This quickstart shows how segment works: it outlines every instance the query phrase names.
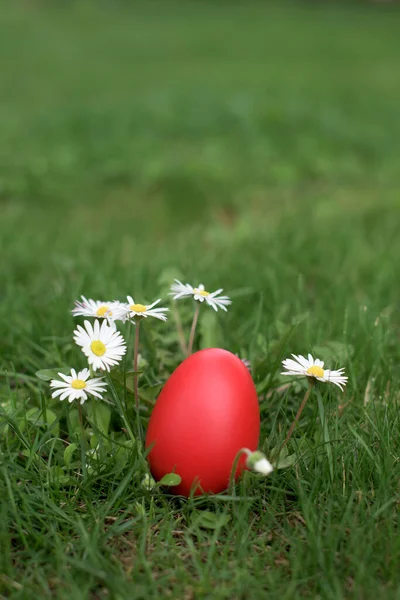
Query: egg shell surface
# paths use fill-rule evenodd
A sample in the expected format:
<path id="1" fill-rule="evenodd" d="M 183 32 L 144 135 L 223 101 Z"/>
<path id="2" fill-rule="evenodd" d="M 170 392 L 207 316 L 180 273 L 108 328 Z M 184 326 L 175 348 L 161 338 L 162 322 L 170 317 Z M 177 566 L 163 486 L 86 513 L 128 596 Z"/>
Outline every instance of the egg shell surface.
<path id="1" fill-rule="evenodd" d="M 169 489 L 175 493 L 189 496 L 192 489 L 196 495 L 206 492 L 219 493 L 228 487 L 234 460 L 240 448 L 248 448 L 253 451 L 258 447 L 260 427 L 260 417 L 257 393 L 250 372 L 239 358 L 224 349 L 212 348 L 196 352 L 181 363 L 167 381 L 157 400 L 150 419 L 146 439 L 146 448 L 151 448 L 148 457 L 150 468 L 155 479 L 160 480 L 166 473 L 177 472 L 182 478 L 181 484 Z M 236 476 L 243 470 L 245 457 L 241 456 Z"/>

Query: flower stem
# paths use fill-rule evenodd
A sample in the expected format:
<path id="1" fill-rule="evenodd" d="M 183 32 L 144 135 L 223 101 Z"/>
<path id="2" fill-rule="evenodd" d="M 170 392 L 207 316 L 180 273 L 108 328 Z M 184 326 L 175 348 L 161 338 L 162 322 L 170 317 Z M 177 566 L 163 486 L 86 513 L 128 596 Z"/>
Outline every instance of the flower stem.
<path id="1" fill-rule="evenodd" d="M 235 491 L 236 473 L 240 459 L 242 454 L 247 454 L 250 452 L 245 448 L 241 448 L 236 455 L 232 465 L 232 467 L 230 475 L 230 479 L 229 490 L 231 495 L 233 496 L 235 495 Z"/>
<path id="2" fill-rule="evenodd" d="M 86 439 L 84 426 L 83 422 L 83 418 L 82 405 L 78 399 L 78 413 L 81 431 L 81 454 L 82 466 L 83 476 L 86 477 L 87 470 L 86 469 Z"/>
<path id="3" fill-rule="evenodd" d="M 129 410 L 127 396 L 126 371 L 127 373 L 128 352 L 129 351 L 127 351 L 124 358 L 124 367 L 123 371 L 124 381 L 124 404 L 125 410 L 128 414 Z M 129 320 L 128 322 L 126 336 L 127 341 L 127 345 L 129 346 L 131 335 L 131 321 Z"/>
<path id="4" fill-rule="evenodd" d="M 196 301 L 196 305 L 193 319 L 190 334 L 187 353 L 187 356 L 190 356 L 192 353 L 194 338 L 200 310 L 200 306 Z"/>
<path id="5" fill-rule="evenodd" d="M 136 322 L 135 332 L 134 355 L 134 393 L 136 410 L 139 411 L 139 404 L 138 383 L 138 377 L 137 373 L 138 369 L 139 342 L 140 324 L 140 318 Z"/>
<path id="6" fill-rule="evenodd" d="M 102 432 L 100 432 L 99 425 L 98 426 L 97 412 L 96 401 L 93 395 L 92 400 L 92 408 L 93 422 L 96 435 L 98 439 L 98 443 L 100 451 L 100 454 L 103 458 L 104 454 L 104 441 L 102 436 Z"/>
<path id="7" fill-rule="evenodd" d="M 290 439 L 297 424 L 304 409 L 309 398 L 314 385 L 314 378 L 310 377 L 308 383 L 308 387 L 302 402 L 298 410 L 294 420 L 290 427 L 285 439 L 280 449 L 276 460 L 278 460 L 281 453 L 283 449 L 287 444 Z"/>
<path id="8" fill-rule="evenodd" d="M 143 442 L 143 432 L 140 418 L 139 405 L 139 400 L 138 379 L 139 375 L 137 374 L 138 368 L 139 346 L 139 342 L 140 324 L 141 320 L 139 317 L 136 321 L 135 333 L 134 354 L 134 373 L 133 377 L 134 381 L 134 392 L 136 413 L 137 429 L 137 437 L 138 441 Z"/>
<path id="9" fill-rule="evenodd" d="M 173 314 L 177 329 L 178 337 L 181 350 L 184 356 L 187 355 L 187 348 L 181 321 L 180 314 L 178 307 L 177 302 L 174 302 L 173 307 Z"/>
<path id="10" fill-rule="evenodd" d="M 125 410 L 125 408 L 121 402 L 112 379 L 110 373 L 106 374 L 107 379 L 113 398 L 118 410 L 121 415 L 124 425 L 126 431 L 132 443 L 136 443 L 136 439 L 133 434 L 129 420 L 129 416 Z"/>
<path id="11" fill-rule="evenodd" d="M 78 403 L 78 412 L 80 425 L 82 433 L 84 432 L 83 421 L 82 405 L 79 401 Z"/>

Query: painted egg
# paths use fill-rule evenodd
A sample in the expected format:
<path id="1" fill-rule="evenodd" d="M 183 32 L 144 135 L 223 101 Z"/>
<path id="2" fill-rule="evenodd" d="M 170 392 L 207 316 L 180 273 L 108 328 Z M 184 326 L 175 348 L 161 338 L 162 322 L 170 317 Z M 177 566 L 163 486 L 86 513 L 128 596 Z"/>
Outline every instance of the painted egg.
<path id="1" fill-rule="evenodd" d="M 219 493 L 227 488 L 236 455 L 241 448 L 258 449 L 260 422 L 258 398 L 252 378 L 247 368 L 239 358 L 224 349 L 212 348 L 199 351 L 184 360 L 167 381 L 157 400 L 150 419 L 146 439 L 146 447 L 150 449 L 148 458 L 152 474 L 157 481 L 168 473 L 175 472 L 182 477 L 181 485 L 171 488 L 175 493 L 189 496 L 193 488 L 195 495 L 206 492 Z M 244 468 L 244 456 L 241 456 L 236 476 Z"/>

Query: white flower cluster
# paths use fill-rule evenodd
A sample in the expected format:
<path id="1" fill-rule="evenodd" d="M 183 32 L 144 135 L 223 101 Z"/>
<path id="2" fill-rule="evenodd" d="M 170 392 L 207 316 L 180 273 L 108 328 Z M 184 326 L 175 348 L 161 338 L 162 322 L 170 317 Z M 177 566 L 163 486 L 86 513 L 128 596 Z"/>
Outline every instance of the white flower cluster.
<path id="1" fill-rule="evenodd" d="M 81 349 L 87 359 L 90 370 L 86 368 L 78 372 L 72 368 L 69 376 L 59 372 L 60 380 L 52 380 L 50 385 L 54 390 L 52 397 L 70 401 L 78 400 L 83 404 L 90 395 L 101 399 L 107 385 L 102 378 L 90 378 L 91 373 L 98 370 L 107 372 L 121 361 L 127 350 L 123 335 L 117 330 L 116 321 L 137 323 L 149 317 L 163 321 L 167 320 L 168 308 L 159 307 L 160 299 L 150 304 L 136 303 L 132 296 L 127 296 L 127 302 L 93 300 L 81 295 L 81 300 L 76 302 L 72 311 L 73 316 L 91 317 L 95 319 L 93 323 L 85 319 L 83 326 L 78 325 L 74 332 L 74 341 Z M 308 358 L 293 354 L 291 358 L 286 359 L 282 362 L 285 371 L 281 374 L 305 377 L 323 382 L 331 382 L 343 391 L 348 379 L 344 374 L 344 369 L 333 370 L 325 369 L 323 361 L 308 354 Z M 202 283 L 195 287 L 188 283 L 183 283 L 176 279 L 171 286 L 170 294 L 176 300 L 191 298 L 196 302 L 205 303 L 216 311 L 220 309 L 226 311 L 231 302 L 229 296 L 221 295 L 223 288 L 209 293 Z M 190 349 L 193 341 L 195 322 L 191 334 Z"/>
<path id="2" fill-rule="evenodd" d="M 75 343 L 79 346 L 86 357 L 90 368 L 94 372 L 98 370 L 109 372 L 112 367 L 118 364 L 126 353 L 126 343 L 121 333 L 117 330 L 116 321 L 137 323 L 142 318 L 153 317 L 166 322 L 167 308 L 154 308 L 161 300 L 159 299 L 149 305 L 135 303 L 131 296 L 127 296 L 127 302 L 91 300 L 81 295 L 81 301 L 77 301 L 72 312 L 73 316 L 95 317 L 93 324 L 88 320 L 84 320 L 84 326 L 78 325 L 73 334 Z M 70 375 L 59 374 L 60 380 L 55 379 L 50 382 L 50 387 L 56 390 L 51 394 L 54 398 L 58 397 L 62 400 L 66 399 L 70 402 L 78 399 L 82 405 L 87 399 L 89 395 L 102 399 L 107 385 L 102 377 L 89 379 L 90 370 L 86 368 L 77 373 L 75 369 L 71 369 Z"/>
<path id="3" fill-rule="evenodd" d="M 71 311 L 74 316 L 83 316 L 104 319 L 111 325 L 117 321 L 127 322 L 128 320 L 135 321 L 135 318 L 151 316 L 164 321 L 168 320 L 165 313 L 170 309 L 166 308 L 153 308 L 162 300 L 159 299 L 149 305 L 136 303 L 131 296 L 127 296 L 127 302 L 111 301 L 108 302 L 96 301 L 81 296 L 81 301 L 75 302 L 75 308 Z"/>
<path id="4" fill-rule="evenodd" d="M 75 306 L 71 312 L 73 316 L 77 317 L 81 316 L 94 319 L 93 323 L 86 319 L 82 325 L 78 325 L 73 334 L 74 341 L 79 346 L 86 357 L 90 368 L 78 372 L 73 368 L 69 375 L 58 373 L 60 379 L 55 379 L 50 382 L 50 387 L 54 389 L 52 397 L 58 397 L 62 400 L 66 399 L 70 402 L 78 399 L 82 404 L 87 400 L 89 395 L 102 399 L 102 394 L 106 389 L 106 384 L 102 378 L 90 378 L 90 373 L 99 370 L 108 372 L 122 360 L 127 350 L 125 340 L 115 324 L 119 321 L 123 323 L 131 322 L 137 325 L 141 320 L 150 317 L 163 321 L 167 320 L 168 308 L 159 307 L 160 299 L 150 304 L 144 304 L 136 302 L 133 297 L 128 295 L 126 302 L 94 300 L 81 295 L 81 300 L 75 302 Z M 196 287 L 176 281 L 171 287 L 171 293 L 175 299 L 191 297 L 200 303 L 205 302 L 216 311 L 220 308 L 226 311 L 228 306 L 231 302 L 227 296 L 221 296 L 222 288 L 212 293 L 206 291 L 202 284 Z"/>

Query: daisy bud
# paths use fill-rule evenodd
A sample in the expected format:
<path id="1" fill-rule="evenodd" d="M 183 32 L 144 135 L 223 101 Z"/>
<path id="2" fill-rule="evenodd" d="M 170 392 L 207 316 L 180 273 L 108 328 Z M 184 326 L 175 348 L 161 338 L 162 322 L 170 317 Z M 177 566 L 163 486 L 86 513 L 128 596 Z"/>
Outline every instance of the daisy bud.
<path id="1" fill-rule="evenodd" d="M 141 485 L 144 489 L 149 490 L 153 489 L 156 485 L 156 483 L 152 476 L 150 474 L 146 473 L 142 479 L 141 481 Z"/>
<path id="2" fill-rule="evenodd" d="M 258 451 L 250 452 L 248 453 L 246 461 L 246 466 L 251 470 L 255 472 L 260 473 L 267 476 L 273 471 L 273 467 L 262 452 L 257 450 Z"/>

